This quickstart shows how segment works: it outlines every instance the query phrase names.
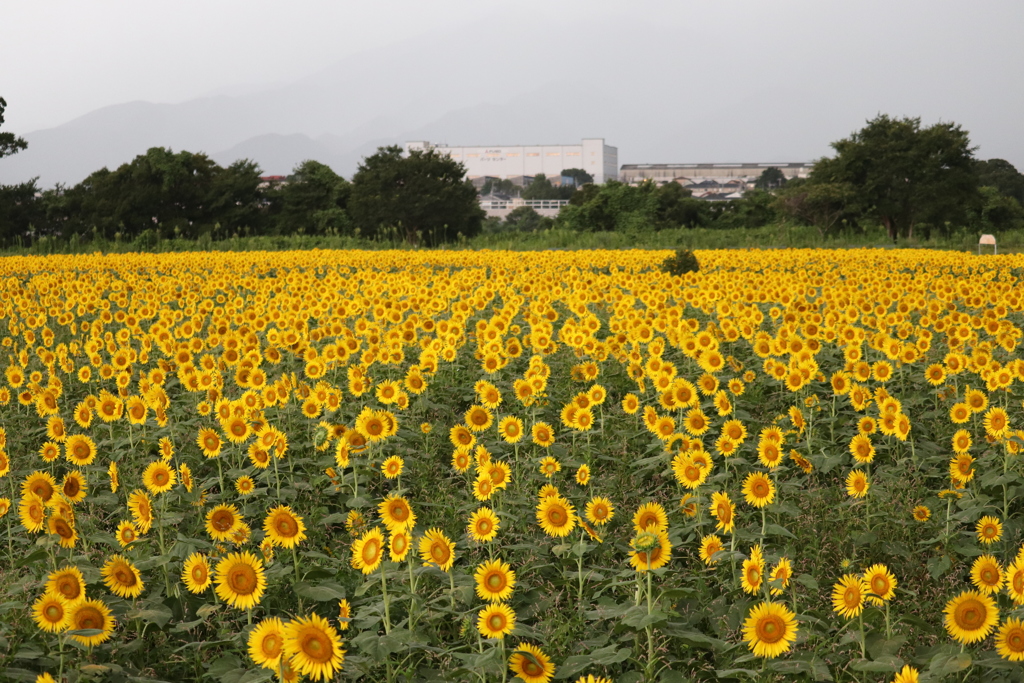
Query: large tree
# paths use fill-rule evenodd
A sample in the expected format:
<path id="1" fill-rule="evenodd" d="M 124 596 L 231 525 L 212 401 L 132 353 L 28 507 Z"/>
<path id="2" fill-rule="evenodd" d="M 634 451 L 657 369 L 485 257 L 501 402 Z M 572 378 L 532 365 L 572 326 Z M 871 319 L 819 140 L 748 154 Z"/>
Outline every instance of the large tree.
<path id="1" fill-rule="evenodd" d="M 27 148 L 27 142 L 23 139 L 9 132 L 0 132 L 0 158 L 9 156 Z M 4 122 L 4 117 L 3 115 L 7 105 L 6 101 L 0 96 L 0 127 Z"/>
<path id="2" fill-rule="evenodd" d="M 981 203 L 971 146 L 967 132 L 954 123 L 938 123 L 922 129 L 919 118 L 892 118 L 880 115 L 849 137 L 833 143 L 837 156 L 817 161 L 811 175 L 811 182 L 849 184 L 853 188 L 860 210 L 883 225 L 893 241 L 900 236 L 912 237 L 916 225 L 924 223 L 941 228 L 948 223 L 965 221 L 970 209 Z"/>
<path id="3" fill-rule="evenodd" d="M 990 159 L 982 161 L 977 161 L 975 166 L 978 177 L 979 185 L 993 187 L 997 189 L 1004 196 L 1014 198 L 1019 204 L 1024 204 L 1024 174 L 1020 173 L 1011 163 L 1002 159 Z"/>
<path id="4" fill-rule="evenodd" d="M 278 230 L 282 234 L 299 231 L 309 234 L 344 234 L 350 232 L 351 222 L 346 210 L 351 192 L 351 184 L 325 164 L 312 160 L 306 160 L 297 165 L 285 184 L 271 194 Z"/>
<path id="5" fill-rule="evenodd" d="M 364 236 L 395 234 L 410 243 L 433 246 L 454 240 L 457 236 L 472 237 L 480 232 L 485 214 L 479 204 L 476 189 L 465 179 L 465 166 L 432 150 L 424 151 L 414 150 L 406 157 L 399 146 L 380 147 L 376 153 L 364 159 L 353 178 L 349 209 L 352 220 Z"/>

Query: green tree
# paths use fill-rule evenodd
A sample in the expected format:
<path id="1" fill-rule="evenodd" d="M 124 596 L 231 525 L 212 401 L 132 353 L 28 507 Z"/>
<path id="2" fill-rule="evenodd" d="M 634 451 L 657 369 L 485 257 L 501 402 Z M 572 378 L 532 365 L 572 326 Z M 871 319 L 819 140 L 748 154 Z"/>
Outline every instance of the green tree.
<path id="1" fill-rule="evenodd" d="M 519 196 L 523 188 L 515 184 L 512 180 L 506 179 L 497 179 L 495 180 L 488 180 L 482 187 L 479 194 L 483 196 L 495 192 L 505 194 L 511 196 Z"/>
<path id="2" fill-rule="evenodd" d="M 9 132 L 0 132 L 0 158 L 12 155 L 27 148 L 27 142 L 23 139 Z M 6 101 L 0 96 L 0 127 L 4 122 L 4 117 L 3 115 L 7 105 Z"/>
<path id="3" fill-rule="evenodd" d="M 991 159 L 987 160 L 979 160 L 975 164 L 979 185 L 993 187 L 997 189 L 1002 195 L 1014 198 L 1019 204 L 1024 205 L 1024 174 L 1020 173 L 1013 165 L 1003 159 Z"/>
<path id="4" fill-rule="evenodd" d="M 912 237 L 916 225 L 926 223 L 938 227 L 965 220 L 970 208 L 981 204 L 969 135 L 958 124 L 938 123 L 926 128 L 921 127 L 919 118 L 897 119 L 879 115 L 851 137 L 832 143 L 836 156 L 818 161 L 811 173 L 811 182 L 846 183 L 853 187 L 860 210 L 883 225 L 894 242 L 900 236 Z"/>
<path id="5" fill-rule="evenodd" d="M 476 190 L 465 178 L 465 166 L 434 151 L 413 151 L 405 158 L 399 146 L 379 147 L 377 153 L 364 159 L 353 178 L 348 210 L 354 223 L 364 235 L 373 237 L 394 231 L 409 243 L 433 246 L 455 240 L 460 234 L 468 238 L 480 232 L 485 213 L 480 207 Z"/>
<path id="6" fill-rule="evenodd" d="M 656 190 L 657 212 L 657 221 L 659 226 L 670 228 L 684 227 L 691 228 L 703 226 L 708 222 L 707 207 L 707 202 L 693 198 L 690 190 L 675 182 L 667 182 Z"/>
<path id="7" fill-rule="evenodd" d="M 505 218 L 504 225 L 504 229 L 508 231 L 525 232 L 532 232 L 548 228 L 553 224 L 553 220 L 547 217 L 541 216 L 537 211 L 530 207 L 526 206 L 520 206 L 510 212 Z"/>
<path id="8" fill-rule="evenodd" d="M 271 193 L 271 201 L 278 233 L 285 234 L 298 231 L 310 234 L 348 234 L 351 230 L 351 220 L 346 210 L 352 191 L 351 184 L 325 164 L 311 160 L 306 160 L 297 165 L 286 183 Z"/>
<path id="9" fill-rule="evenodd" d="M 855 195 L 854 189 L 849 183 L 831 182 L 794 182 L 779 191 L 772 206 L 780 213 L 814 226 L 823 237 L 836 228 L 847 213 Z"/>
<path id="10" fill-rule="evenodd" d="M 786 184 L 787 180 L 781 170 L 775 167 L 770 167 L 765 169 L 755 182 L 755 188 L 760 190 L 771 191 L 782 187 Z"/>
<path id="11" fill-rule="evenodd" d="M 39 197 L 39 191 L 36 183 L 37 179 L 34 178 L 27 182 L 14 185 L 0 185 L 0 242 L 5 246 L 10 246 L 19 238 L 33 238 L 46 224 L 45 206 Z"/>
<path id="12" fill-rule="evenodd" d="M 590 184 L 594 182 L 593 176 L 582 169 L 576 168 L 562 170 L 561 175 L 563 177 L 573 178 L 575 187 L 582 187 L 583 185 Z"/>

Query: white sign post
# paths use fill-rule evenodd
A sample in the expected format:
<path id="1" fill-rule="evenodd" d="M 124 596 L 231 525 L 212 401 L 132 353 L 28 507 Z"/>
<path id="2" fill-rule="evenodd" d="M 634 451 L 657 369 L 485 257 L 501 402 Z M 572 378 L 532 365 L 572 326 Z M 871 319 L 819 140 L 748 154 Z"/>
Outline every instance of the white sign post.
<path id="1" fill-rule="evenodd" d="M 979 241 L 978 252 L 980 256 L 981 249 L 982 245 L 991 245 L 993 248 L 993 254 L 997 254 L 997 247 L 996 240 L 994 235 L 988 234 L 982 234 Z"/>

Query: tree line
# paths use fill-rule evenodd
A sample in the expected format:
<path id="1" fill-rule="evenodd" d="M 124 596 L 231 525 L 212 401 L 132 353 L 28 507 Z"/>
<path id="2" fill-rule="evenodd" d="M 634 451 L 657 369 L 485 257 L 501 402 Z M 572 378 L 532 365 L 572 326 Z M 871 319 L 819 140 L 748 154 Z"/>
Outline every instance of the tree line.
<path id="1" fill-rule="evenodd" d="M 482 232 L 533 231 L 554 227 L 576 231 L 638 231 L 700 227 L 718 229 L 751 228 L 788 221 L 815 226 L 822 235 L 884 227 L 891 239 L 949 235 L 961 229 L 994 232 L 1024 229 L 1024 176 L 1003 159 L 976 160 L 967 132 L 951 122 L 922 127 L 919 119 L 878 116 L 851 136 L 831 144 L 836 154 L 816 161 L 808 178 L 787 180 L 779 170 L 769 167 L 741 199 L 713 201 L 698 199 L 679 183 L 629 185 L 612 180 L 596 186 L 585 172 L 572 168 L 574 183 L 556 186 L 540 175 L 520 194 L 527 199 L 569 199 L 556 218 L 543 218 L 530 208 L 518 208 L 503 220 L 486 217 L 462 164 L 433 151 L 412 151 L 407 156 L 399 146 L 382 147 L 362 161 L 350 182 L 313 159 L 298 164 L 283 183 L 263 181 L 259 165 L 245 159 L 223 167 L 201 153 L 154 148 L 113 170 L 101 168 L 76 185 L 40 189 L 36 179 L 0 187 L 0 247 L 25 246 L 41 238 L 77 244 L 102 240 L 134 242 L 144 249 L 162 239 L 218 240 L 236 236 L 283 235 L 340 235 L 434 246 L 472 237 Z M 0 132 L 0 158 L 26 148 L 23 138 Z M 508 191 L 507 181 L 491 181 L 480 192 Z M 6 103 L 0 97 L 0 126 Z"/>

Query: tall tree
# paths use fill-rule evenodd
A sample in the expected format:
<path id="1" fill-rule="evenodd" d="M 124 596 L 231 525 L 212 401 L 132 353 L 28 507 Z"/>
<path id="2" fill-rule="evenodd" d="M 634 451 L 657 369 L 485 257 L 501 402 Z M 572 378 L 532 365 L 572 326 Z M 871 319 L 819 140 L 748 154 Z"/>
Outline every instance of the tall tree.
<path id="1" fill-rule="evenodd" d="M 278 231 L 283 234 L 299 230 L 312 234 L 344 234 L 350 231 L 351 222 L 346 210 L 351 192 L 351 184 L 325 164 L 312 160 L 306 160 L 295 167 L 287 182 L 272 194 L 272 202 L 275 208 Z"/>
<path id="2" fill-rule="evenodd" d="M 1002 159 L 977 160 L 975 167 L 978 175 L 979 185 L 993 187 L 997 189 L 1002 195 L 1016 199 L 1018 203 L 1024 205 L 1024 174 L 1020 173 L 1012 164 Z"/>
<path id="3" fill-rule="evenodd" d="M 9 132 L 0 132 L 0 158 L 12 155 L 27 148 L 27 142 L 23 139 Z M 7 104 L 4 99 L 0 96 L 0 127 L 4 122 L 4 114 Z"/>
<path id="4" fill-rule="evenodd" d="M 397 234 L 409 243 L 433 246 L 456 239 L 459 234 L 471 238 L 480 232 L 485 214 L 479 205 L 477 191 L 465 178 L 465 166 L 434 151 L 414 151 L 403 157 L 401 146 L 380 147 L 375 154 L 364 159 L 353 178 L 349 209 L 353 221 L 363 235 Z"/>
<path id="5" fill-rule="evenodd" d="M 787 180 L 781 170 L 776 167 L 770 167 L 765 169 L 755 182 L 755 188 L 758 189 L 768 191 L 779 188 L 785 185 Z"/>
<path id="6" fill-rule="evenodd" d="M 902 235 L 912 238 L 915 225 L 925 223 L 940 227 L 948 223 L 966 220 L 967 212 L 981 203 L 974 165 L 973 150 L 967 133 L 958 124 L 938 123 L 926 128 L 921 127 L 919 118 L 893 118 L 880 114 L 848 138 L 832 143 L 837 156 L 817 161 L 811 175 L 812 182 L 849 183 L 853 188 L 861 210 L 881 223 L 893 240 Z"/>

